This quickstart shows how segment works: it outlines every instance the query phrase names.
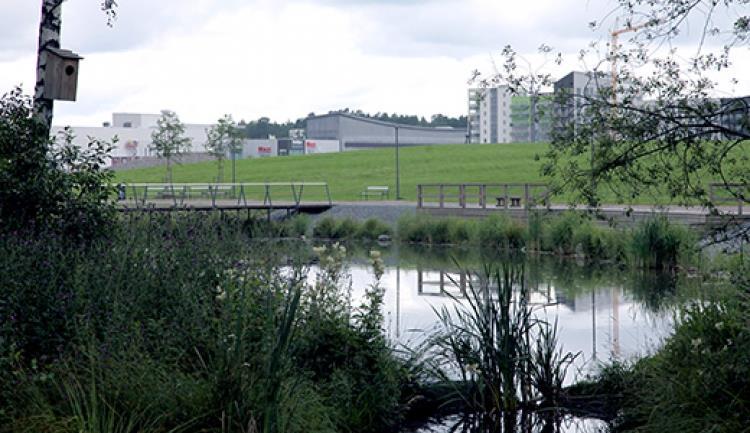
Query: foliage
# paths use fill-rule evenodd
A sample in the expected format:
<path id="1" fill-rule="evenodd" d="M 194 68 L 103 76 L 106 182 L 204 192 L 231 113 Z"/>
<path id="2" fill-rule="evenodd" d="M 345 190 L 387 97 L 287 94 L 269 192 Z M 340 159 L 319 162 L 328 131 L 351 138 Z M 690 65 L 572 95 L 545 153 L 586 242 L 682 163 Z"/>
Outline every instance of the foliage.
<path id="1" fill-rule="evenodd" d="M 333 239 L 336 231 L 336 227 L 337 223 L 335 219 L 331 217 L 324 217 L 318 221 L 315 225 L 313 229 L 313 233 L 314 237 L 318 238 L 329 239 Z"/>
<path id="2" fill-rule="evenodd" d="M 220 183 L 224 182 L 224 162 L 228 154 L 235 158 L 238 153 L 242 151 L 242 143 L 244 136 L 242 131 L 233 120 L 231 115 L 227 115 L 218 120 L 217 124 L 206 130 L 207 139 L 206 144 L 206 149 L 217 160 L 218 175 L 216 181 Z"/>
<path id="3" fill-rule="evenodd" d="M 188 137 L 184 137 L 185 129 L 184 125 L 180 120 L 175 112 L 167 110 L 163 110 L 160 117 L 157 121 L 156 131 L 152 131 L 150 149 L 157 156 L 165 159 L 167 173 L 165 182 L 172 183 L 173 179 L 172 168 L 172 160 L 181 155 L 190 149 L 192 140 Z"/>
<path id="4" fill-rule="evenodd" d="M 313 236 L 322 239 L 349 240 L 376 241 L 380 235 L 391 235 L 391 228 L 377 219 L 369 219 L 363 222 L 360 222 L 351 218 L 336 219 L 331 217 L 322 217 L 316 224 L 313 230 Z"/>
<path id="5" fill-rule="evenodd" d="M 90 138 L 87 148 L 80 148 L 73 144 L 74 137 L 70 129 L 65 129 L 57 141 L 53 142 L 45 135 L 46 127 L 34 116 L 31 102 L 18 88 L 3 96 L 0 102 L 0 230 L 54 231 L 72 238 L 87 239 L 107 231 L 107 226 L 113 219 L 111 172 L 105 168 L 105 161 L 111 149 L 110 143 Z"/>
<path id="6" fill-rule="evenodd" d="M 529 302 L 523 266 L 513 265 L 508 259 L 498 271 L 486 267 L 484 275 L 480 275 L 478 286 L 470 282 L 460 295 L 464 303 L 456 303 L 452 310 L 444 307 L 436 312 L 440 321 L 439 329 L 429 337 L 426 352 L 437 378 L 443 382 L 466 384 L 461 387 L 455 386 L 455 395 L 467 404 L 469 411 L 481 413 L 495 420 L 497 426 L 510 419 L 511 425 L 516 423 L 516 412 L 522 409 L 534 411 L 543 408 L 556 410 L 560 408 L 562 389 L 566 374 L 576 355 L 562 352 L 558 345 L 555 326 L 537 319 Z"/>
<path id="7" fill-rule="evenodd" d="M 647 220 L 634 230 L 631 245 L 633 257 L 641 266 L 660 269 L 670 269 L 680 262 L 687 263 L 694 257 L 697 243 L 694 235 L 686 228 L 670 224 L 665 217 L 656 217 Z"/>
<path id="8" fill-rule="evenodd" d="M 591 22 L 593 30 L 616 29 L 606 33 L 612 39 L 606 45 L 595 42 L 581 52 L 580 59 L 598 57 L 601 61 L 588 73 L 585 92 L 555 91 L 556 119 L 550 148 L 541 174 L 551 179 L 553 189 L 574 201 L 597 206 L 613 198 L 618 203 L 641 201 L 700 205 L 721 213 L 720 206 L 750 201 L 750 125 L 747 120 L 750 105 L 746 97 L 717 97 L 723 92 L 716 77 L 732 74 L 734 48 L 748 43 L 747 1 L 618 0 L 613 10 L 600 22 Z M 518 67 L 514 50 L 507 46 L 503 51 L 505 62 L 501 72 L 484 81 L 507 83 L 515 94 L 527 92 L 526 82 L 536 82 L 538 87 L 553 87 L 550 75 L 530 73 Z M 693 27 L 698 29 L 695 52 L 686 53 L 672 43 Z M 617 39 L 620 32 L 632 35 L 624 44 Z M 716 20 L 719 14 L 727 19 Z"/>
<path id="9" fill-rule="evenodd" d="M 392 232 L 391 228 L 386 224 L 378 219 L 374 218 L 369 218 L 360 226 L 355 237 L 362 240 L 377 240 L 382 235 L 391 236 Z"/>
<path id="10" fill-rule="evenodd" d="M 401 242 L 431 245 L 475 245 L 488 250 L 517 251 L 525 248 L 535 251 L 551 253 L 564 256 L 573 255 L 593 261 L 605 261 L 663 270 L 672 269 L 678 266 L 692 266 L 697 264 L 700 256 L 697 246 L 697 237 L 688 228 L 669 223 L 666 217 L 660 216 L 644 220 L 633 229 L 618 229 L 597 225 L 588 215 L 578 212 L 570 211 L 555 216 L 531 214 L 526 225 L 502 215 L 493 215 L 478 222 L 455 219 L 443 219 L 420 216 L 403 216 L 398 223 L 398 238 Z"/>
<path id="11" fill-rule="evenodd" d="M 658 353 L 629 365 L 615 364 L 604 368 L 597 378 L 596 386 L 603 399 L 615 397 L 611 404 L 619 408 L 613 422 L 613 431 L 666 432 L 737 432 L 746 430 L 750 417 L 750 408 L 748 404 L 748 355 L 750 347 L 750 332 L 745 315 L 747 298 L 736 297 L 716 302 L 688 306 L 681 310 L 678 323 L 674 333 Z"/>
<path id="12" fill-rule="evenodd" d="M 251 244 L 244 227 L 231 219 L 194 214 L 147 214 L 124 217 L 108 239 L 96 239 L 85 248 L 72 248 L 69 241 L 59 236 L 28 238 L 11 233 L 0 234 L 0 265 L 5 271 L 0 306 L 0 348 L 0 379 L 6 384 L 0 392 L 0 432 L 33 431 L 76 431 L 167 432 L 171 431 L 284 432 L 381 431 L 399 420 L 404 372 L 382 332 L 382 289 L 375 283 L 361 307 L 351 305 L 347 275 L 339 263 L 345 250 L 337 245 L 334 260 L 321 260 L 324 276 L 314 281 L 306 279 L 308 257 L 302 254 L 291 260 L 273 243 Z"/>

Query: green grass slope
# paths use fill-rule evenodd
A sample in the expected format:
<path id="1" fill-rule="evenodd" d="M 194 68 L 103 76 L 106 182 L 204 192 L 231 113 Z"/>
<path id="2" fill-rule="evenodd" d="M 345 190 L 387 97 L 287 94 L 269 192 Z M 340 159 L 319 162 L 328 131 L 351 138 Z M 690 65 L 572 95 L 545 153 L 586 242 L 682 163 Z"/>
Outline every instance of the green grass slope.
<path id="1" fill-rule="evenodd" d="M 416 185 L 427 183 L 518 183 L 541 182 L 540 169 L 548 144 L 515 144 L 453 145 L 408 147 L 400 149 L 401 197 L 410 200 L 416 200 Z M 393 148 L 328 154 L 237 160 L 236 165 L 236 182 L 262 182 L 319 181 L 328 182 L 334 201 L 359 200 L 361 191 L 368 185 L 386 185 L 392 188 L 391 198 L 395 197 L 395 152 Z M 174 168 L 174 183 L 209 182 L 214 181 L 218 174 L 216 162 L 179 165 Z M 165 175 L 165 167 L 118 171 L 115 178 L 120 182 L 163 182 Z M 231 181 L 231 160 L 225 166 L 225 182 Z"/>

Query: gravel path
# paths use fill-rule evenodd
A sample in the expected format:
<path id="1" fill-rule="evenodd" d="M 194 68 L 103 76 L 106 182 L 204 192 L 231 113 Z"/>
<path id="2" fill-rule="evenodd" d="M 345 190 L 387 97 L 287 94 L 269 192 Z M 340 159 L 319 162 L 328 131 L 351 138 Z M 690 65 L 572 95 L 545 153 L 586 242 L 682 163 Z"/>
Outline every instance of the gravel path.
<path id="1" fill-rule="evenodd" d="M 338 219 L 348 218 L 352 218 L 359 221 L 363 221 L 369 218 L 375 218 L 394 226 L 402 215 L 408 214 L 412 215 L 416 213 L 416 202 L 386 201 L 379 202 L 371 201 L 363 201 L 361 202 L 337 202 L 335 206 L 329 210 L 318 215 L 312 215 L 312 221 L 328 216 Z"/>

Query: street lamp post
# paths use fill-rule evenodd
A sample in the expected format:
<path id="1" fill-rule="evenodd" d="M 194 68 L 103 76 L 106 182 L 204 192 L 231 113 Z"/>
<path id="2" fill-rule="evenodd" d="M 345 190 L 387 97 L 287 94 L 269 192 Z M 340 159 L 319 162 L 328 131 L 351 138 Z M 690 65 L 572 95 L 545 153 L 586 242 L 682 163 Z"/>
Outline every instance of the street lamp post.
<path id="1" fill-rule="evenodd" d="M 395 126 L 395 152 L 396 174 L 396 199 L 401 201 L 400 188 L 400 180 L 399 157 L 399 126 Z"/>
<path id="2" fill-rule="evenodd" d="M 236 182 L 236 149 L 232 148 L 232 183 L 235 184 Z"/>

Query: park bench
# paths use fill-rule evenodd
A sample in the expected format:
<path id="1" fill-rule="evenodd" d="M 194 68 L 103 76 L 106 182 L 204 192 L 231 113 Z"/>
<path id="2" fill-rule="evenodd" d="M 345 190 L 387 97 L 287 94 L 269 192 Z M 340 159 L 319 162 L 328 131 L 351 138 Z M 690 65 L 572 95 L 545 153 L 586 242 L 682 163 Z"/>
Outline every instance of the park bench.
<path id="1" fill-rule="evenodd" d="M 521 205 L 521 197 L 515 196 L 512 196 L 508 197 L 510 200 L 510 207 L 520 207 Z M 506 205 L 506 197 L 504 196 L 498 196 L 500 197 L 496 197 L 497 203 L 496 207 L 505 207 Z"/>
<path id="2" fill-rule="evenodd" d="M 384 198 L 389 198 L 389 186 L 367 186 L 361 193 L 361 197 L 366 200 L 368 200 L 370 196 L 377 196 L 381 198 L 386 197 Z"/>

